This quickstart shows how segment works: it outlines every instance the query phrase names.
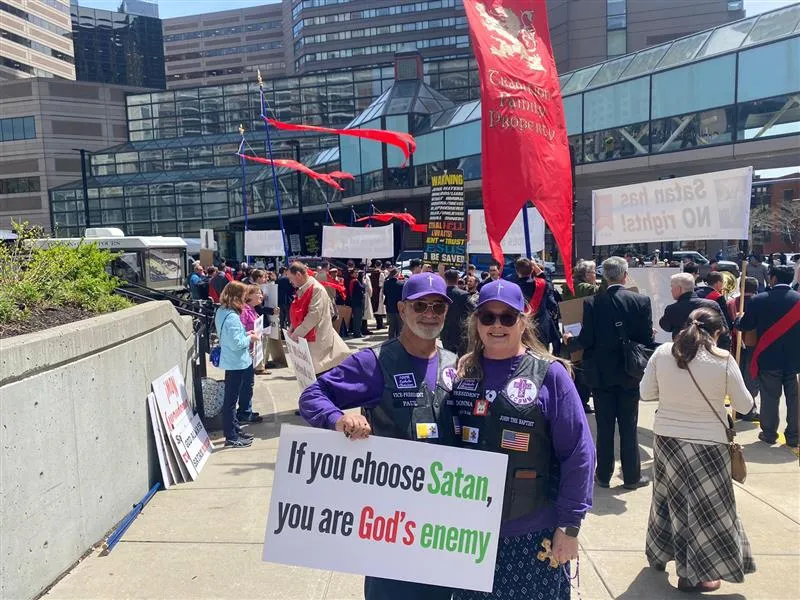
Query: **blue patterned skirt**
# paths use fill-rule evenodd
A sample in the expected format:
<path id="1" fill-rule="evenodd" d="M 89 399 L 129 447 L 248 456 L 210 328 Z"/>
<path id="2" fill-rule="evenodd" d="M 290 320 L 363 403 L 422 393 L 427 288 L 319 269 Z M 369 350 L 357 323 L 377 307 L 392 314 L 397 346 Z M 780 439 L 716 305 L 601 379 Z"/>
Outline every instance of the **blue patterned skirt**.
<path id="1" fill-rule="evenodd" d="M 553 568 L 549 566 L 549 561 L 541 561 L 537 559 L 537 553 L 542 550 L 541 543 L 546 538 L 552 540 L 554 531 L 550 529 L 531 533 L 521 536 L 500 538 L 496 563 L 493 589 L 491 593 L 466 590 L 459 590 L 454 593 L 453 600 L 477 600 L 481 599 L 504 600 L 569 600 L 571 583 L 569 577 L 569 564 Z"/>

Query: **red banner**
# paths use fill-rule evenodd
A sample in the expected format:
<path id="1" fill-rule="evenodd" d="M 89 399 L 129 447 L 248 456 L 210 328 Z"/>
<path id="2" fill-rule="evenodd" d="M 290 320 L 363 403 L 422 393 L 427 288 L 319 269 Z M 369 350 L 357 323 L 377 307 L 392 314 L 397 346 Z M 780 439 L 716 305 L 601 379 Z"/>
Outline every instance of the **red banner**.
<path id="1" fill-rule="evenodd" d="M 532 201 L 552 231 L 563 261 L 568 285 L 572 289 L 572 184 L 570 158 L 560 86 L 551 48 L 547 16 L 546 0 L 463 0 L 480 75 L 482 108 L 482 173 L 483 199 L 488 237 L 493 256 L 503 264 L 503 254 L 500 242 L 527 201 Z"/>
<path id="2" fill-rule="evenodd" d="M 405 159 L 402 166 L 404 167 L 410 156 L 416 149 L 416 142 L 411 134 L 386 130 L 364 129 L 338 129 L 308 125 L 295 124 L 282 122 L 274 119 L 262 116 L 267 123 L 281 130 L 296 131 L 311 131 L 339 135 L 344 135 L 368 139 L 370 140 L 389 144 L 397 147 L 403 152 Z"/>
<path id="3" fill-rule="evenodd" d="M 287 159 L 270 159 L 247 155 L 239 153 L 239 156 L 251 161 L 267 165 L 273 165 L 277 167 L 283 167 L 302 172 L 310 177 L 320 180 L 339 191 L 345 190 L 331 175 L 317 172 L 302 164 L 296 161 Z"/>

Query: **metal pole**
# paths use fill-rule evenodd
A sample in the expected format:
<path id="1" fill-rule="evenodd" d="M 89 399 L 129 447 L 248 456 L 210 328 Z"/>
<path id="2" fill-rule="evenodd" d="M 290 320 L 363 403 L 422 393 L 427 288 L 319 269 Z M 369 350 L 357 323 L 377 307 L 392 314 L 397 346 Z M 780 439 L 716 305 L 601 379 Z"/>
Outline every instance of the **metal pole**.
<path id="1" fill-rule="evenodd" d="M 298 229 L 300 238 L 300 254 L 304 257 L 306 254 L 305 249 L 304 228 L 303 223 L 304 219 L 303 212 L 303 200 L 302 187 L 303 179 L 300 171 L 296 171 L 296 180 L 298 199 L 298 211 L 299 225 Z M 300 144 L 299 140 L 293 140 L 295 160 L 299 163 L 300 161 Z"/>
<path id="2" fill-rule="evenodd" d="M 525 241 L 526 257 L 531 260 L 532 254 L 530 239 L 529 224 L 527 210 L 528 206 L 528 202 L 526 202 L 522 209 L 524 232 Z M 504 266 L 501 266 L 501 272 Z"/>
<path id="3" fill-rule="evenodd" d="M 242 138 L 239 149 L 240 156 L 242 196 L 242 202 L 244 221 L 244 236 L 246 239 L 246 234 L 249 228 L 248 215 L 246 188 L 246 175 L 245 158 L 243 157 L 245 144 L 244 129 L 242 125 L 240 125 L 240 133 Z M 250 257 L 246 255 L 246 261 L 250 263 Z M 246 254 L 246 248 L 245 250 L 245 256 Z"/>
<path id="4" fill-rule="evenodd" d="M 272 164 L 271 169 L 274 189 L 276 209 L 278 214 L 279 224 L 281 231 L 285 255 L 288 261 L 290 256 L 287 236 L 283 221 L 278 182 L 275 166 Z M 269 125 L 266 120 L 266 105 L 263 87 L 263 82 L 259 69 L 258 74 L 261 116 L 264 117 L 264 123 L 266 134 L 268 151 L 270 160 L 274 160 Z"/>
<path id="5" fill-rule="evenodd" d="M 83 193 L 83 200 L 85 223 L 85 228 L 91 227 L 89 206 L 88 197 L 88 179 L 86 159 L 86 155 L 87 151 L 84 149 L 79 149 L 81 160 L 82 187 Z"/>

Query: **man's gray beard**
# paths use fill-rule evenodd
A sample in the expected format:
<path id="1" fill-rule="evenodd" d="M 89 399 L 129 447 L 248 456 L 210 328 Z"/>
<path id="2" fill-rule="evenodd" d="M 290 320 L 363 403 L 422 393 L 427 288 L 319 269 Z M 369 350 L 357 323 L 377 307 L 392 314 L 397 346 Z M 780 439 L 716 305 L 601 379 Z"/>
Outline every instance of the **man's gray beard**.
<path id="1" fill-rule="evenodd" d="M 413 321 L 408 321 L 404 323 L 416 336 L 422 339 L 431 340 L 437 339 L 443 330 L 444 325 L 443 323 L 435 329 L 435 334 L 431 327 L 433 326 L 422 326 Z"/>

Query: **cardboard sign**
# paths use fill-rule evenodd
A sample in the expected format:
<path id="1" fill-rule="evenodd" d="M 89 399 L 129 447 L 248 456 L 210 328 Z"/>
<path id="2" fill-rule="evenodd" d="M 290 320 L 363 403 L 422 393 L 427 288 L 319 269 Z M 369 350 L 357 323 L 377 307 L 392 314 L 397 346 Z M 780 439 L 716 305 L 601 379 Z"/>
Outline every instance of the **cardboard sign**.
<path id="1" fill-rule="evenodd" d="M 630 269 L 635 278 L 639 293 L 643 294 L 651 299 L 653 327 L 656 331 L 655 342 L 663 343 L 672 341 L 672 334 L 660 328 L 659 321 L 664 314 L 666 306 L 674 302 L 671 292 L 671 285 L 670 280 L 673 275 L 681 272 L 680 268 L 652 267 Z"/>
<path id="2" fill-rule="evenodd" d="M 313 361 L 307 340 L 304 338 L 299 338 L 297 342 L 292 340 L 288 331 L 284 329 L 284 338 L 286 343 L 287 353 L 292 368 L 301 390 L 301 392 L 316 381 L 316 376 Z"/>
<path id="3" fill-rule="evenodd" d="M 586 298 L 582 297 L 565 301 L 559 302 L 559 309 L 565 333 L 567 330 L 575 336 L 574 332 L 577 328 L 579 334 L 580 330 L 574 325 L 582 325 L 583 315 L 583 306 Z M 580 361 L 583 356 L 583 349 L 570 353 L 570 360 L 574 362 Z"/>
<path id="4" fill-rule="evenodd" d="M 506 454 L 461 449 L 373 436 L 365 440 L 352 441 L 339 432 L 283 424 L 276 465 L 263 551 L 265 561 L 490 592 L 492 587 L 502 508 L 507 460 Z"/>
<path id="5" fill-rule="evenodd" d="M 394 244 L 394 229 L 393 225 L 378 227 L 345 227 L 323 226 L 322 241 L 322 256 L 329 258 L 358 258 L 362 259 L 395 257 Z"/>
<path id="6" fill-rule="evenodd" d="M 209 250 L 214 251 L 216 246 L 213 229 L 200 229 L 200 250 Z"/>
<path id="7" fill-rule="evenodd" d="M 164 488 L 168 489 L 173 485 L 182 481 L 179 468 L 175 462 L 174 457 L 171 451 L 169 440 L 162 426 L 154 394 L 150 393 L 148 396 L 148 408 L 155 441 Z"/>
<path id="8" fill-rule="evenodd" d="M 250 256 L 285 256 L 285 251 L 282 232 L 280 230 L 258 231 L 249 230 L 244 232 L 245 255 Z"/>
<path id="9" fill-rule="evenodd" d="M 490 254 L 490 249 L 486 229 L 485 214 L 483 209 L 469 210 L 469 233 L 468 250 L 469 254 Z M 525 254 L 526 250 L 522 212 L 520 211 L 506 234 L 501 241 L 503 252 L 509 254 Z M 532 252 L 540 252 L 544 250 L 545 244 L 545 223 L 538 211 L 534 208 L 527 208 L 529 227 L 529 239 Z"/>
<path id="10" fill-rule="evenodd" d="M 464 178 L 463 171 L 456 170 L 431 176 L 430 212 L 423 260 L 428 263 L 443 265 L 447 268 L 463 269 L 465 265 L 467 232 L 465 218 Z"/>
<path id="11" fill-rule="evenodd" d="M 730 240 L 749 239 L 749 221 L 753 167 L 742 168 L 596 190 L 592 194 L 593 226 L 593 245 L 610 245 L 653 242 L 669 242 L 677 240 L 720 239 Z"/>
<path id="12" fill-rule="evenodd" d="M 254 331 L 258 336 L 258 340 L 253 345 L 253 366 L 263 364 L 264 358 L 264 346 L 263 342 L 264 328 L 264 316 L 260 315 L 254 323 Z"/>
<path id="13" fill-rule="evenodd" d="M 202 423 L 191 407 L 183 378 L 178 367 L 176 365 L 168 372 L 152 382 L 153 391 L 162 425 L 169 436 L 171 449 L 177 459 L 184 480 L 196 479 L 209 457 L 213 447 Z"/>

